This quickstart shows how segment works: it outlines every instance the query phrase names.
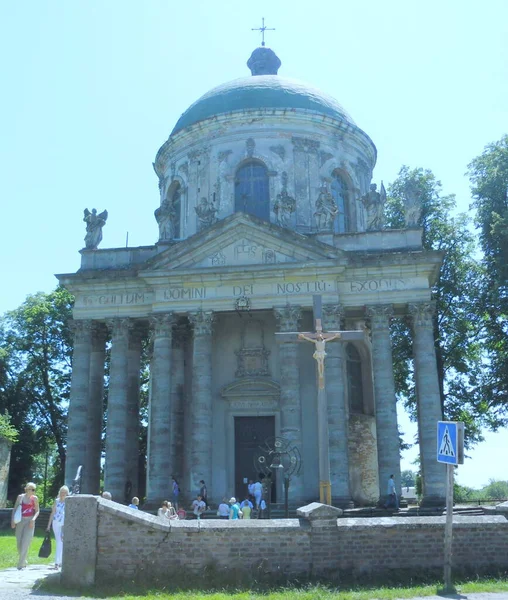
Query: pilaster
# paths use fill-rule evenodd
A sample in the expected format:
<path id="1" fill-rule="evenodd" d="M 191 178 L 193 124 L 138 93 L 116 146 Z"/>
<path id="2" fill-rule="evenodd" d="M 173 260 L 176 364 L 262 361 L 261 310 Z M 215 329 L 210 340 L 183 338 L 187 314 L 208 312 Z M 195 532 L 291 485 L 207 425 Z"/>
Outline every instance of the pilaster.
<path id="1" fill-rule="evenodd" d="M 409 312 L 412 318 L 413 332 L 413 344 L 415 379 L 418 405 L 418 426 L 423 489 L 423 497 L 422 504 L 427 505 L 444 505 L 446 496 L 446 472 L 445 465 L 437 462 L 437 421 L 442 420 L 442 414 L 433 331 L 433 317 L 435 310 L 435 302 L 409 304 Z"/>
<path id="2" fill-rule="evenodd" d="M 349 478 L 349 453 L 348 449 L 349 429 L 349 413 L 346 400 L 345 385 L 345 354 L 344 345 L 339 339 L 326 344 L 325 377 L 326 395 L 327 401 L 330 474 L 332 497 L 335 506 L 349 506 L 352 502 L 351 498 Z M 323 327 L 325 331 L 340 331 L 344 314 L 343 306 L 335 305 L 323 305 Z"/>
<path id="3" fill-rule="evenodd" d="M 199 482 L 202 478 L 206 483 L 210 498 L 213 483 L 211 479 L 212 471 L 212 404 L 213 400 L 212 389 L 212 336 L 214 317 L 213 311 L 200 311 L 189 314 L 189 319 L 193 327 L 192 378 L 192 396 L 191 403 L 192 433 L 189 482 L 191 495 L 199 486 Z"/>
<path id="4" fill-rule="evenodd" d="M 74 339 L 69 412 L 68 410 L 68 426 L 66 456 L 65 478 L 66 484 L 70 486 L 76 475 L 79 466 L 85 467 L 88 442 L 88 411 L 90 368 L 90 360 L 92 345 L 92 320 L 75 320 L 70 323 Z"/>
<path id="5" fill-rule="evenodd" d="M 400 454 L 396 404 L 395 386 L 393 368 L 392 348 L 390 332 L 390 320 L 393 315 L 393 305 L 373 305 L 366 307 L 366 315 L 370 320 L 370 324 L 372 348 L 372 362 L 376 415 L 376 423 L 378 458 L 378 473 L 380 490 L 379 499 L 383 504 L 386 499 L 388 480 L 393 473 L 400 497 Z"/>
<path id="6" fill-rule="evenodd" d="M 153 347 L 153 355 L 151 363 L 151 389 L 149 415 L 149 431 L 147 481 L 147 502 L 156 506 L 161 500 L 169 498 L 170 488 L 170 475 L 169 454 L 171 427 L 171 364 L 173 313 L 170 312 L 153 316 L 151 320 Z"/>
<path id="7" fill-rule="evenodd" d="M 280 436 L 291 442 L 298 450 L 302 454 L 301 402 L 299 372 L 299 354 L 297 341 L 284 341 L 279 344 L 280 392 Z M 279 332 L 295 332 L 299 331 L 302 312 L 300 306 L 287 305 L 281 308 L 273 308 Z M 297 475 L 291 481 L 290 493 L 292 497 L 289 502 L 300 501 L 303 497 L 303 480 L 302 475 Z"/>

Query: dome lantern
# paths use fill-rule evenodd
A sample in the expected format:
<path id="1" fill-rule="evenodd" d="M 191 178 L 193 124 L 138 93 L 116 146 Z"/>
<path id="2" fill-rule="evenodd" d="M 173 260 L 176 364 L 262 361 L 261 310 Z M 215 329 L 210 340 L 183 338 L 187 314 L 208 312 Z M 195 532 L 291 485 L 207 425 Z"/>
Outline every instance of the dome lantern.
<path id="1" fill-rule="evenodd" d="M 252 76 L 269 75 L 277 75 L 281 64 L 280 60 L 273 50 L 264 46 L 262 46 L 255 49 L 247 62 L 247 66 L 251 71 Z"/>

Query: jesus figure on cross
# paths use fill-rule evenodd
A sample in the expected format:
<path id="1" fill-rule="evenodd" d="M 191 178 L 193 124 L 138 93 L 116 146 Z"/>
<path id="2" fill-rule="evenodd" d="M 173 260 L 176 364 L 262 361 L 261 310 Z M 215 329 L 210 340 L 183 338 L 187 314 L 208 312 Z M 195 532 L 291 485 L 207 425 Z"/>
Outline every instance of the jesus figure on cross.
<path id="1" fill-rule="evenodd" d="M 298 339 L 300 339 L 311 342 L 315 344 L 315 351 L 313 354 L 313 358 L 317 361 L 319 388 L 324 390 L 324 362 L 327 355 L 325 348 L 327 342 L 337 339 L 341 337 L 341 333 L 329 334 L 325 334 L 318 329 L 317 333 L 311 337 L 307 334 L 301 333 L 298 334 Z"/>

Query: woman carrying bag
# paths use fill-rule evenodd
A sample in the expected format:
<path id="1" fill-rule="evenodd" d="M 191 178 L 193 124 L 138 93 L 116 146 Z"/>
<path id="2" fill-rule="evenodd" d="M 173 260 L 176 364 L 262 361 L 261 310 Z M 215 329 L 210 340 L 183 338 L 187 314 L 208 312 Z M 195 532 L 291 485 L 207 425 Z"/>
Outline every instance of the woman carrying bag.
<path id="1" fill-rule="evenodd" d="M 16 500 L 11 519 L 11 528 L 15 529 L 18 553 L 19 557 L 17 566 L 18 570 L 26 568 L 27 564 L 26 558 L 34 535 L 35 527 L 35 522 L 39 514 L 39 502 L 35 493 L 36 485 L 32 482 L 28 482 L 25 488 L 25 493 L 18 496 Z M 14 517 L 18 506 L 21 506 L 21 520 L 16 524 Z"/>
<path id="2" fill-rule="evenodd" d="M 59 493 L 53 505 L 46 531 L 49 532 L 52 525 L 55 537 L 56 545 L 55 569 L 61 568 L 62 563 L 63 541 L 63 531 L 65 515 L 65 502 L 66 498 L 69 494 L 69 488 L 66 486 L 62 486 L 59 491 Z"/>

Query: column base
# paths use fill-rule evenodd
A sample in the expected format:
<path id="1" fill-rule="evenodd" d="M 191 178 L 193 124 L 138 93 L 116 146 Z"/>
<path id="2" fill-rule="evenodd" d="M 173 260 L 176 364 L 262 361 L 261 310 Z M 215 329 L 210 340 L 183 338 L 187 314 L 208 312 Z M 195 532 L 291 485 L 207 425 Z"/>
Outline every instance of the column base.
<path id="1" fill-rule="evenodd" d="M 337 507 L 343 509 L 350 509 L 354 508 L 354 504 L 353 500 L 349 497 L 343 497 L 337 496 L 332 498 L 332 506 Z"/>
<path id="2" fill-rule="evenodd" d="M 420 508 L 444 508 L 446 505 L 446 498 L 441 496 L 435 495 L 427 495 L 429 496 L 424 496 L 420 504 Z"/>

